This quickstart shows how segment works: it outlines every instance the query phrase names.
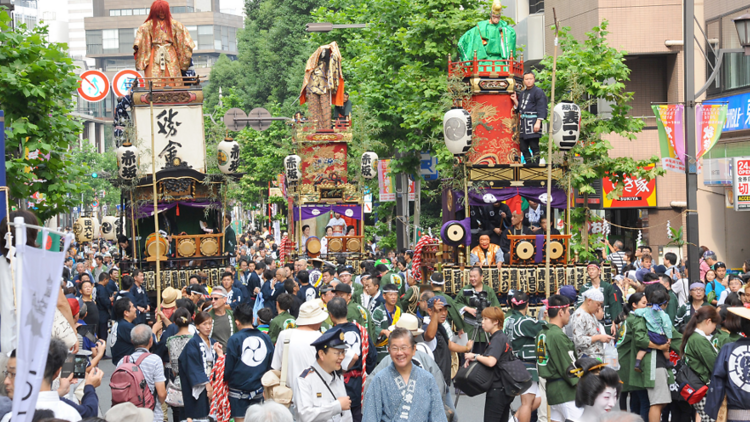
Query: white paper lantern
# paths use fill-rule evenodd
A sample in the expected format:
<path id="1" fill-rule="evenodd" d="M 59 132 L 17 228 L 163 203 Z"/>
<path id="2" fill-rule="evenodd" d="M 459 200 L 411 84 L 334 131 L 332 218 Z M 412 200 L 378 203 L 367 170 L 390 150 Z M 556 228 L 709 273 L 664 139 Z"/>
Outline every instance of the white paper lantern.
<path id="1" fill-rule="evenodd" d="M 116 240 L 117 234 L 117 230 L 116 226 L 117 222 L 117 218 L 113 216 L 103 216 L 100 229 L 101 237 L 108 241 L 112 241 Z"/>
<path id="2" fill-rule="evenodd" d="M 218 144 L 217 149 L 218 164 L 220 171 L 224 174 L 232 174 L 237 173 L 240 161 L 240 147 L 238 143 L 231 138 L 226 138 Z"/>
<path id="3" fill-rule="evenodd" d="M 579 139 L 581 118 L 581 111 L 578 105 L 574 103 L 564 101 L 556 105 L 553 110 L 554 118 L 552 136 L 553 140 L 561 151 L 569 151 L 575 146 Z"/>
<path id="4" fill-rule="evenodd" d="M 462 155 L 467 153 L 471 149 L 472 135 L 472 125 L 471 116 L 468 111 L 462 108 L 455 108 L 447 112 L 444 116 L 443 122 L 444 128 L 444 137 L 445 143 L 449 151 L 455 155 Z"/>
<path id="5" fill-rule="evenodd" d="M 284 169 L 287 182 L 294 183 L 299 181 L 302 177 L 301 170 L 301 158 L 297 155 L 290 155 L 284 158 Z"/>
<path id="6" fill-rule="evenodd" d="M 81 217 L 76 220 L 73 226 L 73 230 L 77 242 L 81 243 L 93 241 L 95 237 L 98 233 L 98 222 L 94 218 L 88 217 Z"/>
<path id="7" fill-rule="evenodd" d="M 126 180 L 133 180 L 137 175 L 139 163 L 137 148 L 129 142 L 125 142 L 116 151 L 118 170 L 119 177 Z"/>
<path id="8" fill-rule="evenodd" d="M 377 176 L 377 169 L 378 155 L 373 152 L 364 152 L 361 158 L 361 168 L 362 174 L 365 179 L 372 179 Z"/>

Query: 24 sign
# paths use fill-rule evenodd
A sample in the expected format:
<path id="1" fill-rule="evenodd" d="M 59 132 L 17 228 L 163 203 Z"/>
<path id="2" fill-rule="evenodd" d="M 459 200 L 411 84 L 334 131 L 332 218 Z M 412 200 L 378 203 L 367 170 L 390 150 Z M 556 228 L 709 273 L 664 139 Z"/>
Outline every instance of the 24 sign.
<path id="1" fill-rule="evenodd" d="M 750 158 L 746 157 L 735 157 L 732 159 L 733 179 L 733 195 L 734 211 L 746 211 L 750 210 Z"/>

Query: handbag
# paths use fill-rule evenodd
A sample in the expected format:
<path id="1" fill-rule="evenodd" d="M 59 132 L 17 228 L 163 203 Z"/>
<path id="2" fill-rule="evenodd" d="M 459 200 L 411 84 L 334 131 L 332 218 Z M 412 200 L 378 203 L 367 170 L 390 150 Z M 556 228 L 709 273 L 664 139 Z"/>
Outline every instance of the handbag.
<path id="1" fill-rule="evenodd" d="M 491 390 L 494 374 L 494 368 L 490 368 L 475 360 L 472 360 L 467 367 L 461 367 L 458 371 L 454 380 L 455 386 L 468 396 L 473 397 Z"/>
<path id="2" fill-rule="evenodd" d="M 680 362 L 678 368 L 676 368 L 676 374 L 675 379 L 678 385 L 678 390 L 680 394 L 689 404 L 693 405 L 699 402 L 704 398 L 708 391 L 708 387 L 693 370 L 688 367 L 684 362 Z"/>
<path id="3" fill-rule="evenodd" d="M 510 357 L 502 362 L 498 362 L 501 378 L 506 395 L 513 396 L 518 396 L 522 394 L 531 387 L 533 380 L 524 363 L 516 357 L 511 348 L 507 353 Z"/>
<path id="4" fill-rule="evenodd" d="M 184 407 L 183 397 L 181 389 L 177 388 L 173 381 L 170 380 L 167 385 L 167 395 L 165 401 L 166 404 L 172 407 Z"/>

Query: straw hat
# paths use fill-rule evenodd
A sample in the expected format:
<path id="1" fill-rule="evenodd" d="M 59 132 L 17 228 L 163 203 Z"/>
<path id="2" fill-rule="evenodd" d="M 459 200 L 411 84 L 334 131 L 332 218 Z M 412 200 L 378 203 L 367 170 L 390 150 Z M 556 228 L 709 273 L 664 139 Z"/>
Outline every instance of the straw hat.
<path id="1" fill-rule="evenodd" d="M 743 318 L 750 320 L 750 308 L 742 307 L 728 307 L 727 310 Z"/>
<path id="2" fill-rule="evenodd" d="M 398 328 L 403 328 L 409 330 L 413 336 L 417 336 L 424 333 L 425 330 L 419 329 L 419 325 L 417 317 L 411 314 L 405 313 L 400 317 L 395 326 Z"/>
<path id="3" fill-rule="evenodd" d="M 176 306 L 176 300 L 181 299 L 181 291 L 174 288 L 170 286 L 165 289 L 162 293 L 162 308 L 172 308 Z"/>

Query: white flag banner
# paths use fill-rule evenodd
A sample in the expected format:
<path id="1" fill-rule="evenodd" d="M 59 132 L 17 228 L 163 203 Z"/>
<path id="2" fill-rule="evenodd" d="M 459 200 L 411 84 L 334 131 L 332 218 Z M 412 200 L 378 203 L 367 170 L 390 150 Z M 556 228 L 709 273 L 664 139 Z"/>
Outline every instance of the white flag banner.
<path id="1" fill-rule="evenodd" d="M 21 230 L 16 230 L 16 255 L 22 269 L 18 285 L 20 290 L 19 329 L 17 356 L 17 374 L 15 380 L 15 391 L 12 409 L 12 421 L 17 422 L 31 421 L 45 370 L 55 311 L 60 288 L 60 284 L 66 251 L 70 245 L 72 235 L 66 235 L 63 252 L 53 252 L 27 246 L 25 237 L 26 227 Z M 46 242 L 49 231 L 43 230 L 42 240 Z M 16 219 L 16 225 L 21 224 L 23 219 Z"/>
<path id="2" fill-rule="evenodd" d="M 280 223 L 280 221 L 276 219 L 273 223 L 273 227 L 274 235 L 273 233 L 275 243 L 280 246 L 281 242 Z"/>

